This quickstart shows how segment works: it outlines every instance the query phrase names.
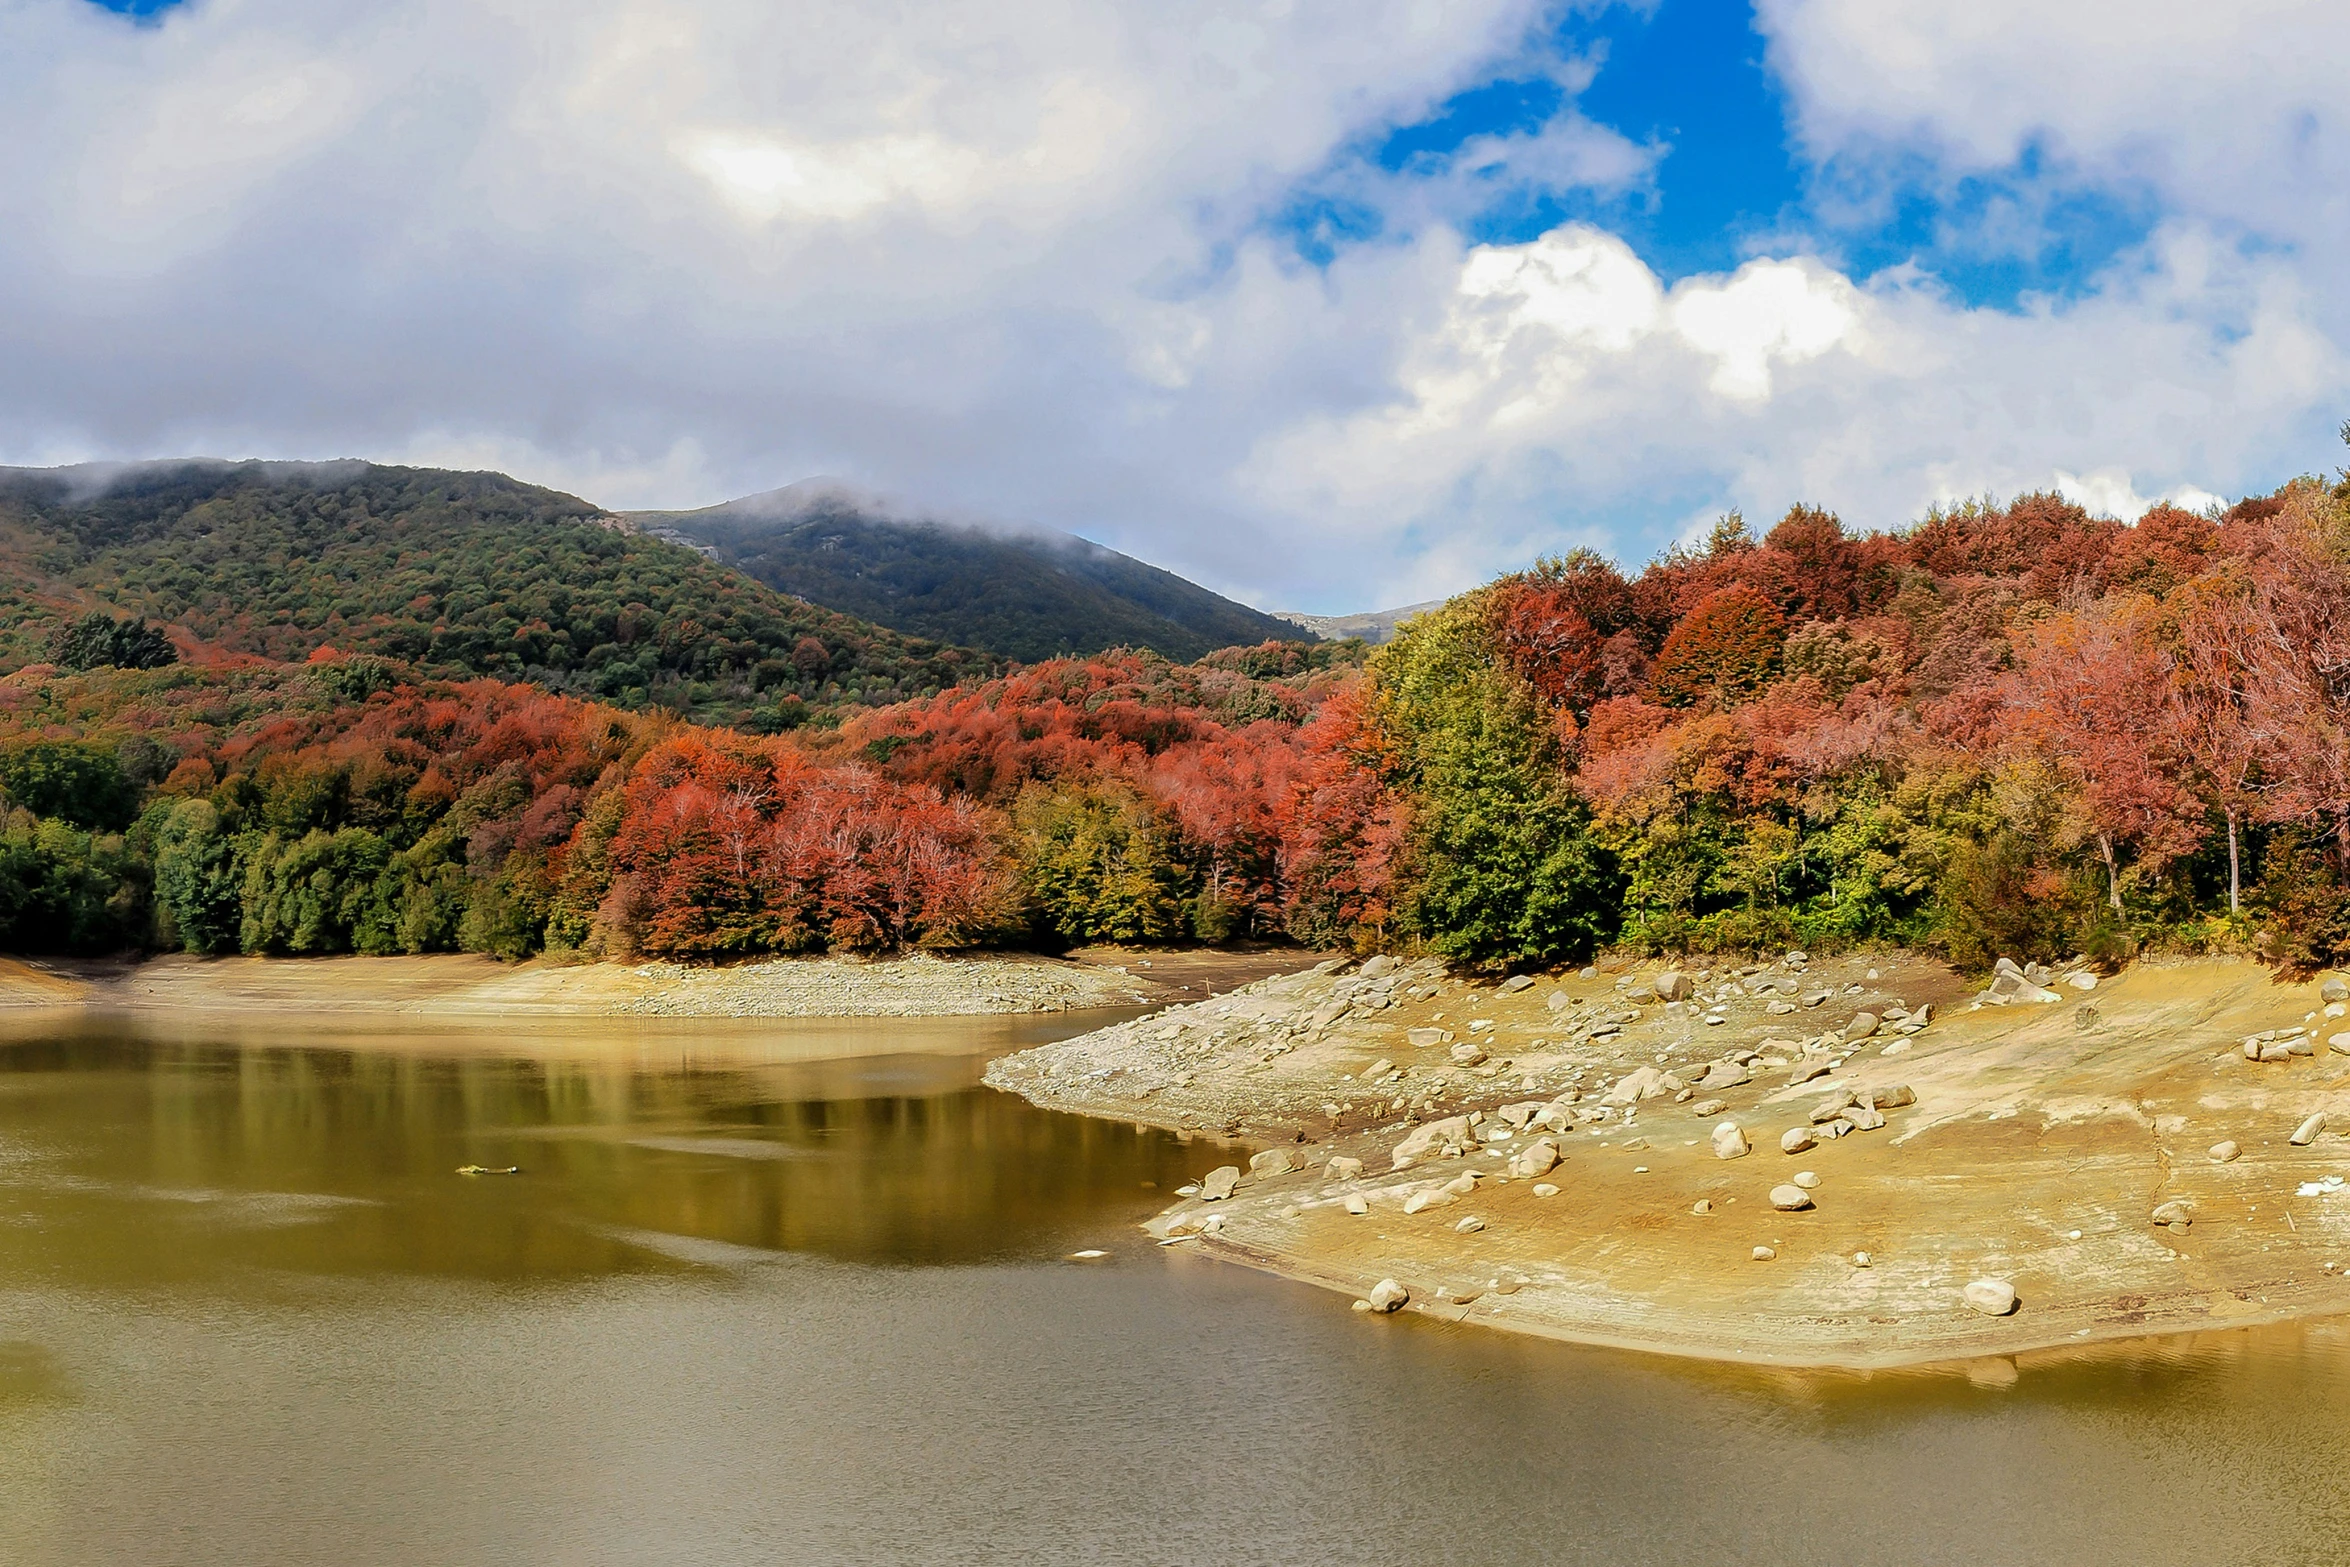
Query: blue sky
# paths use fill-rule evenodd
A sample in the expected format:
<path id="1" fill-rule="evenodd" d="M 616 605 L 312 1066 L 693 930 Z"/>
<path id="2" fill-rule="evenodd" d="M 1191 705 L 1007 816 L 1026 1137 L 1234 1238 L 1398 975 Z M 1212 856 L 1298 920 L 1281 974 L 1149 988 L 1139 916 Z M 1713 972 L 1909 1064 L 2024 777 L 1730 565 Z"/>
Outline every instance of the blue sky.
<path id="1" fill-rule="evenodd" d="M 370 458 L 503 469 L 617 507 L 689 507 L 826 474 L 920 512 L 1069 528 L 1263 605 L 1335 612 L 1429 599 L 1578 543 L 1635 563 L 1733 507 L 1764 523 L 1800 500 L 1885 528 L 1960 496 L 2051 488 L 2124 518 L 2160 497 L 2203 505 L 2337 465 L 2350 395 L 2349 9 L 2335 0 L 2142 0 L 2117 28 L 2109 0 L 1439 0 L 898 0 L 515 0 L 490 8 L 407 0 L 19 0 L 1 7 L 0 181 L 0 463 L 192 455 Z"/>

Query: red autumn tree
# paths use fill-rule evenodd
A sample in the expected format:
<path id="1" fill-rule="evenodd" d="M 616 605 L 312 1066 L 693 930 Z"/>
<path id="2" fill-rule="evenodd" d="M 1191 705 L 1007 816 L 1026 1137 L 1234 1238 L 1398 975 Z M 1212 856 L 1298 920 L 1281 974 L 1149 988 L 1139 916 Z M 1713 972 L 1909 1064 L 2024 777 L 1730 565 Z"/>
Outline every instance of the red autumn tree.
<path id="1" fill-rule="evenodd" d="M 1675 625 L 1657 656 L 1653 677 L 1653 699 L 1665 706 L 1687 706 L 1706 699 L 1726 708 L 1757 690 L 1777 672 L 1786 635 L 1786 621 L 1777 608 L 1752 588 L 1741 585 L 1715 591 Z"/>

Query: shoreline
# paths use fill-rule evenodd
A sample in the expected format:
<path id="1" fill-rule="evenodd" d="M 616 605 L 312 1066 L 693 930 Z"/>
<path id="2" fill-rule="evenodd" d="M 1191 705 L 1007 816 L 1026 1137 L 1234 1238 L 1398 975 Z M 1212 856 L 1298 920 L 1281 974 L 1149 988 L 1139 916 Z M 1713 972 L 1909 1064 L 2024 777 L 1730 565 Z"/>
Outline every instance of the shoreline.
<path id="1" fill-rule="evenodd" d="M 881 958 L 789 957 L 705 967 L 666 963 L 506 963 L 476 955 L 290 958 L 161 956 L 138 962 L 0 959 L 0 1016 L 32 1017 L 63 1012 L 336 1016 L 411 1020 L 661 1021 L 790 1019 L 835 1020 L 1024 1016 L 1178 1004 L 1311 961 L 1311 956 L 1273 949 L 1225 951 L 1089 949 L 1058 958 L 1019 953 L 937 954 L 918 952 Z"/>
<path id="2" fill-rule="evenodd" d="M 2316 983 L 2290 987 L 2237 960 L 2153 963 L 2057 986 L 2058 1000 L 1984 1006 L 1959 974 L 1911 953 L 1880 954 L 1677 976 L 1625 965 L 1500 987 L 1420 964 L 1331 965 L 998 1060 L 986 1080 L 1053 1108 L 1245 1139 L 1257 1157 L 1149 1221 L 1155 1238 L 1360 1299 L 1390 1278 L 1410 1292 L 1402 1310 L 1573 1342 L 1745 1366 L 1862 1372 L 2025 1354 L 2350 1312 L 2350 1053 L 2326 1042 L 2350 1026 Z M 1963 1288 L 1978 1278 L 2012 1284 L 2021 1306 L 1998 1317 L 1969 1308 Z M 2247 1060 L 2245 1036 L 2292 1033 L 2306 1052 Z M 1813 1178 L 1798 1212 L 1772 1202 L 1800 1171 Z M 1748 1151 L 1717 1158 L 1714 1129 L 1727 1120 Z M 1779 1146 L 1796 1128 L 1816 1140 L 1792 1154 Z M 2328 1129 L 2292 1139 L 2320 1111 Z"/>

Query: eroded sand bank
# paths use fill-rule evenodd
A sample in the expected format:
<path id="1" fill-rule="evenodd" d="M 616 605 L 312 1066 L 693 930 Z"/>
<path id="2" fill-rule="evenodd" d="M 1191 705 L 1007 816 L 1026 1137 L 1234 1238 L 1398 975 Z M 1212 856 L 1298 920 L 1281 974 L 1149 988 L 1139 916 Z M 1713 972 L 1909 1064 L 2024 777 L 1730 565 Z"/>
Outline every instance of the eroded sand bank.
<path id="1" fill-rule="evenodd" d="M 2320 982 L 2282 986 L 2256 965 L 2219 960 L 2139 965 L 2084 992 L 2056 978 L 2057 1001 L 1974 1007 L 1975 984 L 1916 956 L 1882 955 L 1696 976 L 1689 1001 L 1644 998 L 1655 968 L 1545 980 L 1511 991 L 1411 964 L 1372 978 L 1337 964 L 1006 1058 L 988 1080 L 1059 1108 L 1245 1137 L 1304 1169 L 1249 1174 L 1228 1199 L 1179 1202 L 1152 1227 L 1217 1255 L 1359 1295 L 1390 1277 L 1411 1291 L 1406 1308 L 1567 1339 L 1758 1364 L 1871 1368 L 2350 1310 L 2350 1058 L 2326 1042 L 2350 1023 L 2329 1012 Z M 1781 1137 L 1853 1093 L 1877 1099 L 1885 1123 L 1783 1154 Z M 1964 1304 L 1963 1287 L 1981 1278 L 2012 1283 L 2021 1303 L 2011 1315 L 1986 1316 Z M 2246 1036 L 2298 1029 L 2312 1053 L 2247 1060 Z M 1803 1170 L 1817 1175 L 1810 1211 L 1778 1212 L 1769 1195 Z M 1509 1171 L 1544 1136 L 1561 1158 L 1537 1178 Z M 1752 1151 L 1717 1158 L 1712 1132 L 1734 1120 Z M 1436 1146 L 1398 1170 L 1394 1151 L 1418 1130 Z M 2317 1113 L 2330 1121 L 2305 1147 L 2288 1140 Z"/>

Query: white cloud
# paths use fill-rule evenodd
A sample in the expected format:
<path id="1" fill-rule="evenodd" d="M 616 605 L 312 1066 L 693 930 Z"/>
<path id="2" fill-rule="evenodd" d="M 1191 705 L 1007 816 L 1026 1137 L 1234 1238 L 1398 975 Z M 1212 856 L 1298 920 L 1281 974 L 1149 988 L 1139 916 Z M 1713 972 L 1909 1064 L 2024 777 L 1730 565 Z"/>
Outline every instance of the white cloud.
<path id="1" fill-rule="evenodd" d="M 1731 275 L 1664 282 L 1604 228 L 1568 223 L 1525 245 L 1473 247 L 1460 234 L 1496 196 L 1567 187 L 1637 194 L 1656 176 L 1656 152 L 1570 112 L 1539 132 L 1487 137 L 1399 174 L 1368 167 L 1354 150 L 1524 54 L 1538 0 L 1214 0 L 1179 11 L 1078 0 L 572 0 L 203 0 L 137 28 L 77 0 L 0 0 L 0 249 L 0 460 L 205 453 L 377 457 L 501 466 L 614 505 L 691 505 L 826 473 L 954 511 L 1077 528 L 1261 602 L 1339 609 L 1422 599 L 1577 540 L 1640 557 L 1696 516 L 1736 503 L 1758 517 L 1801 497 L 1883 524 L 1949 495 L 2107 482 L 2122 500 L 2267 483 L 2316 461 L 2350 383 L 2339 100 L 2309 60 L 2264 61 L 2206 7 L 2098 44 L 2085 7 L 1772 0 L 1764 14 L 1811 146 L 1848 158 L 1895 147 L 1949 170 L 1999 165 L 2031 136 L 2059 148 L 2079 177 L 2152 182 L 2175 216 L 2078 301 L 2008 312 L 1965 309 L 1911 273 L 1850 279 L 1791 238 Z M 1377 211 L 1383 235 L 1309 268 L 1265 224 L 1305 189 Z"/>

